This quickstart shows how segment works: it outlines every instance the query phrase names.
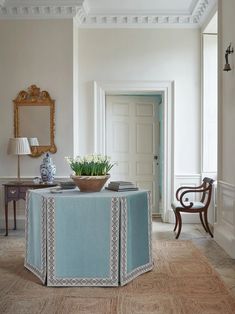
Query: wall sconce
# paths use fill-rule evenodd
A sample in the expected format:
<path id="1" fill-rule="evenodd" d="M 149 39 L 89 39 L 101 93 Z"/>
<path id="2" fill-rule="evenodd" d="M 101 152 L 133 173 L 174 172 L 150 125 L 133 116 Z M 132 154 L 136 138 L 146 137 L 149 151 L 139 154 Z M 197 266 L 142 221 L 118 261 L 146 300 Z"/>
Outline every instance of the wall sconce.
<path id="1" fill-rule="evenodd" d="M 228 55 L 234 52 L 233 48 L 231 48 L 231 42 L 230 44 L 226 50 L 225 55 L 225 59 L 226 61 L 223 71 L 231 71 L 231 67 L 228 61 Z"/>

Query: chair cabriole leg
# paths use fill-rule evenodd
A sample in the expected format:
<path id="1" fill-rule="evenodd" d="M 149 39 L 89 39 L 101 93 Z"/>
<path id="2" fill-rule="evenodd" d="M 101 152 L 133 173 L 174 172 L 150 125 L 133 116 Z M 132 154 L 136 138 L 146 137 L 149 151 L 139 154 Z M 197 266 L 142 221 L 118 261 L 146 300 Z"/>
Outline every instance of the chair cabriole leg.
<path id="1" fill-rule="evenodd" d="M 207 215 L 207 211 L 204 212 L 204 217 L 206 228 L 207 226 L 208 231 L 212 238 L 213 238 L 213 235 L 209 227 L 208 222 Z"/>
<path id="2" fill-rule="evenodd" d="M 202 212 L 199 213 L 200 217 L 200 218 L 202 225 L 207 233 L 208 233 L 208 230 L 205 225 L 203 219 Z"/>
<path id="3" fill-rule="evenodd" d="M 176 212 L 178 223 L 179 225 L 177 234 L 175 238 L 178 239 L 179 236 L 181 232 L 182 222 L 181 215 L 179 211 Z"/>
<path id="4" fill-rule="evenodd" d="M 174 210 L 175 218 L 175 226 L 173 231 L 177 231 L 176 230 L 178 223 L 178 219 L 175 211 Z"/>
<path id="5" fill-rule="evenodd" d="M 14 226 L 13 230 L 16 230 L 16 202 L 14 199 L 13 203 L 13 207 L 14 219 Z"/>

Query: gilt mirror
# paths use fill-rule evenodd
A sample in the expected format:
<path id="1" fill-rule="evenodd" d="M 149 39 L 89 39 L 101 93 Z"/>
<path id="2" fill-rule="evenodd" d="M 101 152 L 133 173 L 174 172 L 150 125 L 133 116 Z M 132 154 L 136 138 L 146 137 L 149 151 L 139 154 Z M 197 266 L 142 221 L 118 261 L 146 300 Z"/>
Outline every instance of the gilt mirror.
<path id="1" fill-rule="evenodd" d="M 51 99 L 50 94 L 46 91 L 40 91 L 40 88 L 35 85 L 31 85 L 27 91 L 20 91 L 15 100 L 13 100 L 14 106 L 14 137 L 26 137 L 29 139 L 37 139 L 37 146 L 31 146 L 32 157 L 37 157 L 41 155 L 46 152 L 55 153 L 57 149 L 54 142 L 54 131 L 55 125 L 54 121 L 55 109 L 55 101 Z"/>

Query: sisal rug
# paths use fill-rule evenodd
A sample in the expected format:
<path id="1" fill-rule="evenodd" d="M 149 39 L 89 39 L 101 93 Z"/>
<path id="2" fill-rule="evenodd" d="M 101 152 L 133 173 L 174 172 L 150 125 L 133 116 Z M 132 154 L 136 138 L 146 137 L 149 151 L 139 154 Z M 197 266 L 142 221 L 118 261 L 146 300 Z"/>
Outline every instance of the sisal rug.
<path id="1" fill-rule="evenodd" d="M 0 237 L 0 314 L 7 314 L 54 314 L 101 314 L 112 313 L 129 314 L 133 313 L 144 314 L 154 313 L 159 314 L 235 314 L 235 301 L 220 278 L 200 251 L 189 241 L 154 241 L 153 249 L 155 264 L 153 271 L 144 274 L 125 286 L 116 288 L 91 288 L 87 287 L 59 288 L 51 288 L 43 286 L 36 277 L 24 268 L 24 239 Z"/>

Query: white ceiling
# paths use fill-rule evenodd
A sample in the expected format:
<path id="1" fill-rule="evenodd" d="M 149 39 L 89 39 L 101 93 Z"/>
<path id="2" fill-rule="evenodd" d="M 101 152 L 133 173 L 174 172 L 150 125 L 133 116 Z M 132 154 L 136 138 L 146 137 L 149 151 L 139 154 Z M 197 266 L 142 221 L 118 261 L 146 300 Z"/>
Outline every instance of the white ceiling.
<path id="1" fill-rule="evenodd" d="M 87 0 L 87 4 L 91 11 L 91 13 L 95 12 L 96 13 L 101 13 L 108 12 L 112 13 L 123 12 L 127 13 L 128 12 L 146 12 L 149 14 L 159 13 L 166 14 L 177 13 L 188 14 L 192 13 L 193 9 L 194 9 L 198 0 Z"/>
<path id="2" fill-rule="evenodd" d="M 75 18 L 80 27 L 90 27 L 94 28 L 105 27 L 117 27 L 135 27 L 144 28 L 149 27 L 153 28 L 158 27 L 169 27 L 173 28 L 180 27 L 200 27 L 216 10 L 217 0 L 0 0 L 0 19 L 55 18 Z"/>

